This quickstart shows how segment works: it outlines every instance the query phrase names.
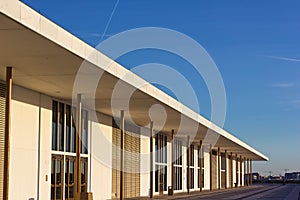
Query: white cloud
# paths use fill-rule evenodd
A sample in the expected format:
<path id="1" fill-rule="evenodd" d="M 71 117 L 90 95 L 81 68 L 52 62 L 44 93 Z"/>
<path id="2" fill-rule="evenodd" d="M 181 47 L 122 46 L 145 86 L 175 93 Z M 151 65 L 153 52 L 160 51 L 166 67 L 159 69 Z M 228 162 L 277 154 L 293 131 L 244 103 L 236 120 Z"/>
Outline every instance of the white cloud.
<path id="1" fill-rule="evenodd" d="M 300 106 L 300 100 L 296 99 L 298 100 L 292 100 L 291 103 L 294 104 L 299 104 Z"/>
<path id="2" fill-rule="evenodd" d="M 292 87 L 296 84 L 292 83 L 276 83 L 271 85 L 273 86 L 271 87 L 282 88 L 287 88 Z"/>
<path id="3" fill-rule="evenodd" d="M 267 57 L 275 59 L 289 61 L 296 62 L 300 62 L 300 59 L 286 57 L 276 56 L 267 56 Z"/>
<path id="4" fill-rule="evenodd" d="M 86 38 L 89 37 L 110 37 L 113 35 L 111 34 L 107 34 L 93 33 L 85 33 L 87 34 L 84 34 L 81 36 Z"/>

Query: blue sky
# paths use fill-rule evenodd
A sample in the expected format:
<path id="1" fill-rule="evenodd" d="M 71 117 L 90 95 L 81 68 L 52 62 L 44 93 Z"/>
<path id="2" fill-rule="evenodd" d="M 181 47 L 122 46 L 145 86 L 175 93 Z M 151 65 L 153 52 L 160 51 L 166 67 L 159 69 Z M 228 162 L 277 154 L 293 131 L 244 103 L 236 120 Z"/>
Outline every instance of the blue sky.
<path id="1" fill-rule="evenodd" d="M 101 40 L 128 29 L 143 27 L 162 27 L 176 30 L 189 36 L 201 44 L 215 61 L 223 78 L 226 90 L 227 100 L 227 114 L 224 128 L 268 156 L 271 160 L 267 162 L 256 162 L 253 169 L 267 175 L 269 170 L 276 174 L 283 173 L 285 168 L 294 171 L 300 171 L 300 156 L 299 152 L 300 130 L 300 34 L 300 2 L 296 0 L 256 0 L 248 1 L 228 0 L 224 1 L 198 0 L 181 1 L 177 0 L 153 0 L 149 1 L 133 0 L 128 1 L 120 0 L 118 4 L 112 0 L 101 1 L 97 0 L 84 1 L 38 0 L 26 0 L 25 2 L 45 16 L 91 45 L 96 46 Z M 201 77 L 196 77 L 183 60 L 165 52 L 149 51 L 134 52 L 122 57 L 118 61 L 129 69 L 137 65 L 150 62 L 162 62 L 179 70 L 186 76 L 188 76 L 195 89 L 197 88 L 201 114 L 208 118 L 210 117 L 210 101 L 208 92 Z M 109 24 L 108 23 L 115 5 L 115 11 Z"/>

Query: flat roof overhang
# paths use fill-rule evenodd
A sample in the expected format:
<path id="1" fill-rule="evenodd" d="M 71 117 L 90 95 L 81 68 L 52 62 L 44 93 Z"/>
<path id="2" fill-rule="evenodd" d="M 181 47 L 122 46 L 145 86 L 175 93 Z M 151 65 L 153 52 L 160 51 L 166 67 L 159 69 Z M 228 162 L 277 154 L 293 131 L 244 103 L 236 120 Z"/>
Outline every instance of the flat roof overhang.
<path id="1" fill-rule="evenodd" d="M 129 108 L 130 115 L 135 123 L 140 126 L 145 126 L 150 122 L 149 109 L 152 105 L 159 104 L 165 109 L 167 116 L 166 121 L 161 131 L 169 134 L 173 128 L 176 131 L 181 120 L 185 121 L 184 125 L 181 127 L 186 136 L 191 132 L 193 132 L 192 127 L 197 126 L 196 134 L 193 140 L 196 142 L 204 139 L 206 134 L 218 136 L 214 148 L 220 147 L 222 151 L 226 149 L 228 153 L 231 153 L 254 160 L 269 160 L 266 156 L 256 150 L 224 130 L 193 111 L 147 82 L 104 55 L 44 17 L 21 2 L 17 1 L 12 1 L 0 0 L 0 42 L 1 46 L 0 51 L 0 79 L 5 81 L 5 66 L 13 66 L 13 83 L 50 96 L 68 101 L 72 101 L 72 93 L 75 78 L 80 67 L 84 61 L 88 63 L 92 72 L 103 73 L 96 90 L 95 97 L 95 110 L 108 115 L 112 116 L 112 111 L 111 100 L 114 87 L 117 82 L 121 83 L 120 86 L 125 91 L 130 91 L 135 90 L 130 99 L 130 104 Z M 103 63 L 110 62 L 109 68 L 103 69 Z M 93 99 L 84 99 L 87 104 Z M 86 77 L 94 75 L 87 73 Z M 121 104 L 123 99 L 119 99 Z M 124 77 L 125 74 L 130 76 Z"/>

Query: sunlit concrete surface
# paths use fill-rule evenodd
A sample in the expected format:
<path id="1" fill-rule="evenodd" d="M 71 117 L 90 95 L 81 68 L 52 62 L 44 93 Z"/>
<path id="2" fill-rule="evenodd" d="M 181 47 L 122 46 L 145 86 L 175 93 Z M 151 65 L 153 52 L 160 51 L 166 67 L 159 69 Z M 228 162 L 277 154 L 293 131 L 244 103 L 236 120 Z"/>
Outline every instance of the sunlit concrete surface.
<path id="1" fill-rule="evenodd" d="M 229 190 L 225 190 L 209 192 L 205 192 L 196 194 L 196 193 L 188 195 L 184 194 L 179 194 L 172 197 L 170 196 L 158 197 L 155 199 L 185 199 L 189 200 L 204 199 L 210 199 L 219 200 L 217 199 L 226 200 L 253 200 L 258 199 L 265 200 L 263 199 L 276 200 L 300 200 L 300 185 L 287 184 L 289 185 L 257 185 L 249 187 L 238 188 Z"/>

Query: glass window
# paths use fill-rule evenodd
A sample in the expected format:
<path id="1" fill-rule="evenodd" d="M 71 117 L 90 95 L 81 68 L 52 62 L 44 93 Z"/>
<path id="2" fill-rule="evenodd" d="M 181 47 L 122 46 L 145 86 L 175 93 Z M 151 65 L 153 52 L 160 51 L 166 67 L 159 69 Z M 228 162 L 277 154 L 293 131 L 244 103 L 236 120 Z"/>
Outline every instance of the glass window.
<path id="1" fill-rule="evenodd" d="M 176 167 L 178 166 L 174 167 L 175 174 L 174 172 L 175 179 L 175 183 L 174 190 L 182 190 L 182 167 Z"/>
<path id="2" fill-rule="evenodd" d="M 190 166 L 194 166 L 194 145 L 190 145 Z"/>
<path id="3" fill-rule="evenodd" d="M 190 168 L 190 189 L 194 189 L 194 168 Z"/>
<path id="4" fill-rule="evenodd" d="M 158 165 L 155 165 L 155 192 L 158 192 L 158 183 L 159 185 L 158 178 L 158 173 L 159 173 L 158 169 Z"/>
<path id="5" fill-rule="evenodd" d="M 69 156 L 67 156 L 65 162 L 65 199 L 70 200 L 74 198 L 74 190 L 75 190 L 74 186 L 75 166 L 75 157 Z"/>
<path id="6" fill-rule="evenodd" d="M 174 178 L 175 180 L 174 190 L 182 190 L 182 156 L 182 141 L 180 140 L 175 139 L 174 144 L 174 154 L 175 158 L 174 169 Z"/>
<path id="7" fill-rule="evenodd" d="M 155 137 L 155 163 L 156 161 L 155 170 L 155 192 L 158 192 L 167 191 L 167 137 L 161 134 L 156 134 Z"/>
<path id="8" fill-rule="evenodd" d="M 62 195 L 62 165 L 62 157 L 60 156 L 52 156 L 51 167 L 51 199 L 61 199 Z"/>
<path id="9" fill-rule="evenodd" d="M 66 151 L 69 152 L 70 152 L 71 148 L 71 142 L 72 138 L 71 131 L 71 107 L 70 105 L 66 105 Z"/>
<path id="10" fill-rule="evenodd" d="M 225 170 L 226 166 L 226 162 L 225 155 L 224 153 L 221 153 L 221 170 Z"/>
<path id="11" fill-rule="evenodd" d="M 194 146 L 192 143 L 189 148 L 189 153 L 190 159 L 189 157 L 190 161 L 189 163 L 190 165 L 189 171 L 190 175 L 189 173 L 190 177 L 190 184 L 189 182 L 190 189 L 194 189 L 194 163 L 195 165 L 194 160 Z"/>
<path id="12" fill-rule="evenodd" d="M 155 161 L 159 163 L 167 163 L 167 137 L 160 134 L 157 134 L 155 137 Z"/>
<path id="13" fill-rule="evenodd" d="M 88 113 L 87 111 L 83 111 L 82 114 L 82 132 L 81 141 L 82 139 L 81 153 L 86 154 L 88 153 L 88 125 Z"/>
<path id="14" fill-rule="evenodd" d="M 52 108 L 52 150 L 55 152 L 52 152 L 51 173 L 51 199 L 62 199 L 64 195 L 64 198 L 70 200 L 74 200 L 74 186 L 76 146 L 76 109 L 70 105 L 62 103 L 63 102 L 53 101 Z M 81 154 L 88 154 L 88 113 L 85 109 L 82 112 L 82 124 L 81 147 Z M 87 155 L 82 155 L 81 162 L 81 181 L 82 191 L 87 191 L 87 180 L 88 160 Z M 68 156 L 60 155 L 65 152 L 68 152 Z M 56 152 L 60 150 L 60 153 Z"/>
<path id="15" fill-rule="evenodd" d="M 58 133 L 58 137 L 59 147 L 59 151 L 64 151 L 64 105 L 63 103 L 59 103 L 59 116 Z"/>
<path id="16" fill-rule="evenodd" d="M 75 153 L 76 151 L 76 109 L 74 108 L 72 108 L 71 120 L 72 124 L 72 134 L 71 139 L 72 137 L 71 144 L 71 152 Z"/>
<path id="17" fill-rule="evenodd" d="M 85 158 L 81 158 L 81 192 L 86 192 L 87 190 L 87 159 Z"/>
<path id="18" fill-rule="evenodd" d="M 57 123 L 58 107 L 58 103 L 57 101 L 53 101 L 52 108 L 52 150 L 57 150 Z"/>

